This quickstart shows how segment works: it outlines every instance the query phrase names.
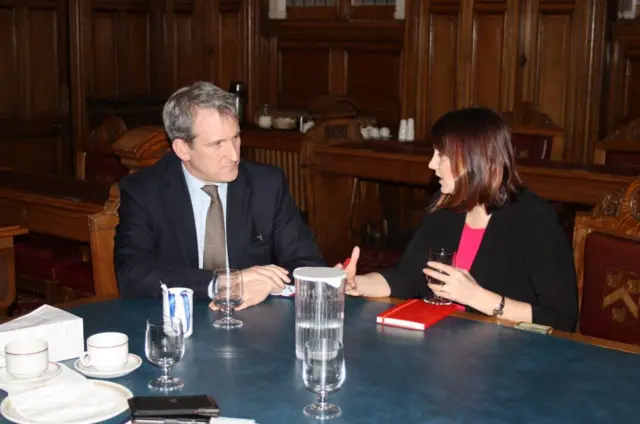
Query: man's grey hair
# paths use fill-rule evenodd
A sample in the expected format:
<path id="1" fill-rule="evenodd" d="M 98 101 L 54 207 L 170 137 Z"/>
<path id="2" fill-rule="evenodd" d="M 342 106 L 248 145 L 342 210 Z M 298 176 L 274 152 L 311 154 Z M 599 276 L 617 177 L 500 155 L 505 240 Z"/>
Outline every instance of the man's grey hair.
<path id="1" fill-rule="evenodd" d="M 224 90 L 209 82 L 199 81 L 190 86 L 182 87 L 172 94 L 163 107 L 162 117 L 164 126 L 170 141 L 177 139 L 182 139 L 191 144 L 195 136 L 192 131 L 193 119 L 199 109 L 208 109 L 215 110 L 223 117 L 237 119 L 237 115 L 236 96 Z"/>

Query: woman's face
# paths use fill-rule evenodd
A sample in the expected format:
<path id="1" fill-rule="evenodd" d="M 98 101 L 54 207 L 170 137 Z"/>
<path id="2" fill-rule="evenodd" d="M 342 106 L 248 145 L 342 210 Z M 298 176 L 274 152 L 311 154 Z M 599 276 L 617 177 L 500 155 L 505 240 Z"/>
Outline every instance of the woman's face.
<path id="1" fill-rule="evenodd" d="M 437 149 L 434 149 L 434 153 L 431 160 L 428 165 L 430 169 L 434 170 L 436 176 L 438 177 L 441 188 L 441 193 L 446 194 L 453 194 L 455 186 L 455 181 L 451 169 L 450 159 L 446 155 L 441 155 Z"/>

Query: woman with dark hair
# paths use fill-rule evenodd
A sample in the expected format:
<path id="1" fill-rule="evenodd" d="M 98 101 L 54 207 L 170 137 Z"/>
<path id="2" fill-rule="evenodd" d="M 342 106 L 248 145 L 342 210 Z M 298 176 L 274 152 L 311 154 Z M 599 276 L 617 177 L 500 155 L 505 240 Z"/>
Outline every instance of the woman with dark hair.
<path id="1" fill-rule="evenodd" d="M 377 273 L 355 276 L 359 251 L 356 246 L 348 270 L 347 294 L 354 296 L 420 298 L 434 293 L 443 298 L 465 305 L 467 309 L 517 322 L 532 322 L 550 326 L 560 330 L 573 331 L 577 320 L 577 294 L 576 277 L 571 248 L 552 206 L 524 187 L 516 169 L 509 128 L 501 117 L 488 108 L 473 107 L 447 113 L 434 124 L 431 137 L 435 151 L 429 165 L 439 179 L 440 191 L 430 206 L 413 238 L 396 267 Z M 457 252 L 453 266 L 426 261 L 430 249 L 444 249 Z M 425 276 L 435 279 L 443 284 L 427 284 Z"/>

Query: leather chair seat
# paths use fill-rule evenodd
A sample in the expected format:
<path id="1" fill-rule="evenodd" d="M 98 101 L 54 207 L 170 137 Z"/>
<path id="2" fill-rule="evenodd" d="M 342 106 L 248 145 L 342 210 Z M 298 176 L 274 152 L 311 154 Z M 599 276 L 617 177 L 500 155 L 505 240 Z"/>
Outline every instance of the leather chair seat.
<path id="1" fill-rule="evenodd" d="M 88 251 L 83 253 L 84 244 L 51 236 L 36 234 L 29 234 L 15 239 L 15 261 L 17 274 L 39 279 L 51 281 L 58 281 L 61 270 L 68 266 L 86 262 L 88 259 Z"/>
<path id="2" fill-rule="evenodd" d="M 95 288 L 93 274 L 92 262 L 88 261 L 69 265 L 61 269 L 58 275 L 60 286 L 73 290 L 75 295 L 86 296 L 91 295 L 95 295 Z"/>

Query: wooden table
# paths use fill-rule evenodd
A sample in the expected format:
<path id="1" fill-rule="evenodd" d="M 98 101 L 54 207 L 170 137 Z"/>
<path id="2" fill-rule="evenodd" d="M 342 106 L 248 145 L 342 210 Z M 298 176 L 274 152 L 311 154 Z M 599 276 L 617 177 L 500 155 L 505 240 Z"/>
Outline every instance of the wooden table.
<path id="1" fill-rule="evenodd" d="M 433 153 L 429 143 L 417 142 L 401 143 L 394 141 L 363 141 L 329 146 L 323 145 L 316 146 L 309 158 L 309 180 L 313 203 L 309 208 L 309 218 L 312 228 L 316 231 L 322 252 L 331 263 L 342 260 L 357 240 L 349 236 L 349 216 L 352 192 L 352 186 L 349 181 L 355 178 L 419 187 L 427 186 L 434 172 L 427 167 Z M 550 201 L 588 205 L 596 205 L 610 192 L 630 184 L 637 175 L 637 170 L 596 165 L 592 166 L 546 161 L 522 161 L 517 162 L 517 169 L 528 188 Z"/>
<path id="2" fill-rule="evenodd" d="M 86 242 L 90 241 L 88 221 L 88 216 L 102 210 L 109 196 L 110 185 L 96 182 L 65 178 L 41 174 L 32 174 L 9 170 L 0 170 L 0 225 L 18 225 L 31 231 Z"/>
<path id="3" fill-rule="evenodd" d="M 12 226 L 8 227 L 0 227 L 0 316 L 6 316 L 8 309 L 14 301 L 16 296 L 15 267 L 15 256 L 13 240 L 15 236 L 26 234 L 28 231 L 18 226 Z"/>

